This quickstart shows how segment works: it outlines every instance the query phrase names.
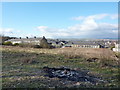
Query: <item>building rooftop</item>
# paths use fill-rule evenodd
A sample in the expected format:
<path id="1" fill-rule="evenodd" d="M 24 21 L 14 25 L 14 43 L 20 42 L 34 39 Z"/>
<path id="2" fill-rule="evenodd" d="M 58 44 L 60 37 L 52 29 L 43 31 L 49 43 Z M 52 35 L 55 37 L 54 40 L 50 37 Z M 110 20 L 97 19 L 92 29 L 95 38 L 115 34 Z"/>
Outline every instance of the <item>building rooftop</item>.
<path id="1" fill-rule="evenodd" d="M 7 41 L 30 41 L 41 40 L 43 38 L 27 38 L 29 39 L 25 38 L 20 38 L 22 39 L 11 39 Z"/>
<path id="2" fill-rule="evenodd" d="M 87 41 L 83 42 L 72 42 L 76 45 L 100 45 L 95 42 L 92 42 Z"/>

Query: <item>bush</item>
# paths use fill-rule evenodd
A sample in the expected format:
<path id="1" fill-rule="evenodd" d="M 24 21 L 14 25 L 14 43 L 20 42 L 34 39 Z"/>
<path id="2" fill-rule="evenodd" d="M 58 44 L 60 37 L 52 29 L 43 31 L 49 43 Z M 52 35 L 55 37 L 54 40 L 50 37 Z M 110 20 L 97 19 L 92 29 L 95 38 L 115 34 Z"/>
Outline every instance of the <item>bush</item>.
<path id="1" fill-rule="evenodd" d="M 3 45 L 12 45 L 12 42 L 8 41 L 6 42 L 4 42 Z"/>
<path id="2" fill-rule="evenodd" d="M 18 46 L 20 44 L 18 43 L 14 43 L 13 46 Z"/>
<path id="3" fill-rule="evenodd" d="M 112 51 L 114 47 L 115 49 L 115 46 L 111 46 L 110 48 Z"/>
<path id="4" fill-rule="evenodd" d="M 38 45 L 35 45 L 32 47 L 37 48 L 42 48 Z"/>
<path id="5" fill-rule="evenodd" d="M 49 48 L 50 50 L 51 46 L 49 43 L 48 43 L 46 38 L 44 36 L 41 40 L 40 45 L 41 48 Z"/>

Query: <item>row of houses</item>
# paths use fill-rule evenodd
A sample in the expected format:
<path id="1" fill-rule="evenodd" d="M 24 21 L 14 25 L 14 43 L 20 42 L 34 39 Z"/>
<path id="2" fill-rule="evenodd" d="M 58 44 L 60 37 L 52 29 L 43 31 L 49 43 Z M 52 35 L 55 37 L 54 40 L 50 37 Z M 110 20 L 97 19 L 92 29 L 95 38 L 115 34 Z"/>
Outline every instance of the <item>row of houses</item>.
<path id="1" fill-rule="evenodd" d="M 87 45 L 89 44 L 85 44 L 83 45 L 72 45 L 72 47 L 76 47 L 83 48 L 100 48 L 100 45 L 95 44 L 91 44 Z"/>
<path id="2" fill-rule="evenodd" d="M 98 43 L 88 42 L 75 42 L 60 40 L 56 40 L 48 39 L 47 42 L 56 47 L 62 47 L 63 48 L 67 47 L 80 48 L 100 48 L 100 45 L 96 44 Z M 12 42 L 12 44 L 19 43 L 19 44 L 22 43 L 29 43 L 27 44 L 31 43 L 30 44 L 40 45 L 40 42 L 42 38 L 24 38 L 20 39 L 14 39 L 6 40 Z"/>
<path id="3" fill-rule="evenodd" d="M 39 45 L 42 38 L 24 38 L 20 39 L 11 39 L 6 41 L 6 42 L 9 41 L 13 43 L 11 44 L 19 43 L 17 44 L 24 43 L 28 43 L 32 44 Z"/>
<path id="4" fill-rule="evenodd" d="M 100 48 L 101 46 L 99 44 L 91 42 L 70 42 L 66 44 L 63 46 L 63 48 L 66 47 L 81 48 Z"/>
<path id="5" fill-rule="evenodd" d="M 111 45 L 111 42 L 101 42 L 97 41 L 99 42 L 95 41 L 69 41 L 61 40 L 55 39 L 57 40 L 53 39 L 47 39 L 47 42 L 53 46 L 56 47 L 60 47 L 65 48 L 66 47 L 81 48 L 103 48 L 110 47 L 107 45 Z M 12 44 L 19 43 L 28 43 L 36 45 L 40 45 L 41 39 L 43 38 L 21 38 L 17 39 L 14 39 L 6 40 L 12 42 Z M 115 47 L 114 52 L 116 49 Z M 116 46 L 117 48 L 117 45 Z"/>

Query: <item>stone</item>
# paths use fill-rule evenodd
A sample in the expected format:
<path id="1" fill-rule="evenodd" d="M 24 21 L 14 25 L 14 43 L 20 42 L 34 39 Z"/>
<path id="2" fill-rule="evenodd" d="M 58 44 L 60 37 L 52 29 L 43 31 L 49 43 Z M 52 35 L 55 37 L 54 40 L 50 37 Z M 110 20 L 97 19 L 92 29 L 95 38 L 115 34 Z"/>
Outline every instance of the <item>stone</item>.
<path id="1" fill-rule="evenodd" d="M 76 85 L 80 85 L 80 82 L 77 82 Z"/>

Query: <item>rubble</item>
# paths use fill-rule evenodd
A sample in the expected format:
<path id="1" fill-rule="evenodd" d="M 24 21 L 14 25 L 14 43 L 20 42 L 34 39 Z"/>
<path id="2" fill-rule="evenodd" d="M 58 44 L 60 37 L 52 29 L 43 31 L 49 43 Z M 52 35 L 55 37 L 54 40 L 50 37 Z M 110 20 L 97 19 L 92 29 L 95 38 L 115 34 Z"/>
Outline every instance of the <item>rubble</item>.
<path id="1" fill-rule="evenodd" d="M 87 70 L 87 73 L 86 71 L 78 70 L 74 69 L 76 70 L 72 69 L 74 70 L 64 67 L 55 68 L 43 67 L 43 69 L 46 74 L 45 76 L 47 76 L 51 78 L 58 77 L 56 78 L 64 79 L 72 81 L 81 82 L 89 82 L 93 84 L 96 84 L 100 82 L 104 82 L 105 81 L 100 79 L 102 78 L 96 77 L 94 75 L 90 75 Z"/>

